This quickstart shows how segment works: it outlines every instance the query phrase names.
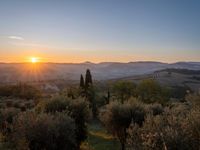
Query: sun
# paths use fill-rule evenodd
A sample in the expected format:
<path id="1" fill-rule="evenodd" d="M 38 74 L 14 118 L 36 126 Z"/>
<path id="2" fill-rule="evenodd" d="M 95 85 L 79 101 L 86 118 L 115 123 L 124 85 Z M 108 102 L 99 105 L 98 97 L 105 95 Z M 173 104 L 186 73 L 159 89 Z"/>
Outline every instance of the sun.
<path id="1" fill-rule="evenodd" d="M 30 61 L 32 62 L 30 63 L 35 63 L 39 62 L 39 58 L 35 57 L 31 57 Z"/>

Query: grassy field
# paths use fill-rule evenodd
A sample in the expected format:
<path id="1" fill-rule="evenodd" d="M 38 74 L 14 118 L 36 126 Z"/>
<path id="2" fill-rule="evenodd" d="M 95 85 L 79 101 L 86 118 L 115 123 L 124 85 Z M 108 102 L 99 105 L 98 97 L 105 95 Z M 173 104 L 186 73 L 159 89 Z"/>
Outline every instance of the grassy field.
<path id="1" fill-rule="evenodd" d="M 120 148 L 120 144 L 116 139 L 111 136 L 113 135 L 108 134 L 105 129 L 101 124 L 99 121 L 92 121 L 88 126 L 88 128 L 89 132 L 87 141 L 83 144 L 82 149 L 85 150 L 119 150 Z"/>

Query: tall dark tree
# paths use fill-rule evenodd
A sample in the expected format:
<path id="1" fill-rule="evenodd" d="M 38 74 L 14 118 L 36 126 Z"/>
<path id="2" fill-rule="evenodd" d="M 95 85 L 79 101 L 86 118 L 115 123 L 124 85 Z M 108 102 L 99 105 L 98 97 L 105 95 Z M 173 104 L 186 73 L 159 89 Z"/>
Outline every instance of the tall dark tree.
<path id="1" fill-rule="evenodd" d="M 82 74 L 81 73 L 80 80 L 80 87 L 83 88 L 85 87 L 84 83 L 84 79 Z"/>
<path id="2" fill-rule="evenodd" d="M 107 104 L 111 103 L 110 102 L 110 96 L 111 98 L 110 94 L 110 90 L 108 88 L 107 97 Z"/>
<path id="3" fill-rule="evenodd" d="M 110 94 L 110 90 L 108 89 L 106 97 L 105 95 L 104 97 L 106 104 L 109 104 L 110 103 L 110 99 L 111 95 Z"/>
<path id="4" fill-rule="evenodd" d="M 93 118 L 96 118 L 97 116 L 97 112 L 96 97 L 96 92 L 95 87 L 91 85 L 91 86 L 88 87 L 88 89 L 86 89 L 86 98 L 89 103 L 89 107 L 91 108 L 93 116 Z"/>
<path id="5" fill-rule="evenodd" d="M 92 76 L 89 69 L 86 70 L 85 83 L 85 87 L 86 89 L 90 86 L 88 85 L 92 85 Z"/>

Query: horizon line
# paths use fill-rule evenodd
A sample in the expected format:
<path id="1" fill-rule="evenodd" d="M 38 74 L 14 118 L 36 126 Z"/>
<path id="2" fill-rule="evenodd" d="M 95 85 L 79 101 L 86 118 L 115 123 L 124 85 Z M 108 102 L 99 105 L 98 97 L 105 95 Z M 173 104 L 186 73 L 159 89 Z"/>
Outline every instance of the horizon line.
<path id="1" fill-rule="evenodd" d="M 200 61 L 177 61 L 171 62 L 157 61 L 145 60 L 143 61 L 125 61 L 127 62 L 121 61 L 110 61 L 94 62 L 90 61 L 78 62 L 38 62 L 35 64 L 94 64 L 109 63 L 125 63 L 123 64 L 132 63 L 162 63 L 167 64 L 182 63 L 200 63 Z M 0 64 L 31 64 L 33 63 L 29 62 L 23 61 L 25 62 L 0 62 Z"/>

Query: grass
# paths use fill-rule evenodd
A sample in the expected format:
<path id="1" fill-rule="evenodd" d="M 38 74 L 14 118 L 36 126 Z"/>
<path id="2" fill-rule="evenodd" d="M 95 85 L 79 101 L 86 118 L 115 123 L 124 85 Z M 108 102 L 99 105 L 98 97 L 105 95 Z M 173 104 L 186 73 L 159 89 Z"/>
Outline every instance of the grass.
<path id="1" fill-rule="evenodd" d="M 83 150 L 120 150 L 120 145 L 118 141 L 111 135 L 107 133 L 105 129 L 101 124 L 99 121 L 92 121 L 88 126 L 89 133 L 88 134 L 88 138 L 87 140 L 82 147 Z"/>

